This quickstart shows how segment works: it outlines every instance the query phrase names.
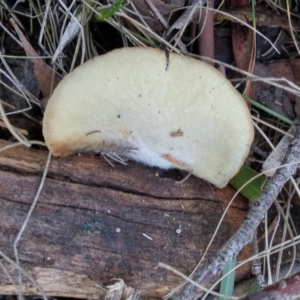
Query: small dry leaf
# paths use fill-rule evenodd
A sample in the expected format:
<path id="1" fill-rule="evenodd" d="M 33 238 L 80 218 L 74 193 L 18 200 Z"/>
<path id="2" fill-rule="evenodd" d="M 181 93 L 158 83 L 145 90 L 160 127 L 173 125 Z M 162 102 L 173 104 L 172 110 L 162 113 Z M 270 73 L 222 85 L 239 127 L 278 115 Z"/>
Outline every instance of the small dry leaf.
<path id="1" fill-rule="evenodd" d="M 247 71 L 251 73 L 253 72 L 253 68 L 255 62 L 253 54 L 255 42 L 254 38 L 253 33 L 250 29 L 246 27 L 236 23 L 232 23 L 231 30 L 232 28 L 232 38 L 233 52 L 236 65 L 237 68 Z M 247 81 L 244 88 L 245 90 L 244 94 L 250 98 L 252 91 L 252 83 Z"/>
<path id="2" fill-rule="evenodd" d="M 54 89 L 59 83 L 60 79 L 55 73 L 53 69 L 43 61 L 43 59 L 39 57 L 39 55 L 33 48 L 27 40 L 20 29 L 15 21 L 11 17 L 10 22 L 14 28 L 26 53 L 27 56 L 29 56 L 34 65 L 34 72 L 38 82 L 41 91 L 44 97 L 49 97 Z"/>

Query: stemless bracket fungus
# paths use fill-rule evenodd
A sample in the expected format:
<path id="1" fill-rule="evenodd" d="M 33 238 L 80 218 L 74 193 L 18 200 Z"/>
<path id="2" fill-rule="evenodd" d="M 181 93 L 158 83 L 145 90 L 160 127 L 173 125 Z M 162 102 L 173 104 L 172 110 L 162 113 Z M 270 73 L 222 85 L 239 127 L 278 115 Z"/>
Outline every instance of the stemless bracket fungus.
<path id="1" fill-rule="evenodd" d="M 238 171 L 249 153 L 254 134 L 253 124 L 248 108 L 240 95 L 220 72 L 204 62 L 181 55 L 170 53 L 168 66 L 166 70 L 166 56 L 164 51 L 150 48 L 122 48 L 92 59 L 77 68 L 63 79 L 54 91 L 46 108 L 43 123 L 43 132 L 48 149 L 56 156 L 64 156 L 80 151 L 104 153 L 115 153 L 123 161 L 124 157 L 151 166 L 156 166 L 164 169 L 175 168 L 191 171 L 195 176 L 204 179 L 222 189 Z M 120 154 L 120 149 L 133 149 Z"/>

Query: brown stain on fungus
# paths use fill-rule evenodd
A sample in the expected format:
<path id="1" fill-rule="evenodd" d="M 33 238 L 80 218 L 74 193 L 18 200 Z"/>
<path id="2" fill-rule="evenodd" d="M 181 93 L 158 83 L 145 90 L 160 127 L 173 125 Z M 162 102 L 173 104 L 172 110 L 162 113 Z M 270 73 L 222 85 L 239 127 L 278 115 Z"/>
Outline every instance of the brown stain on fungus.
<path id="1" fill-rule="evenodd" d="M 99 130 L 93 130 L 95 131 L 91 131 L 87 133 L 86 132 L 86 136 L 96 133 L 101 133 L 101 131 Z"/>
<path id="2" fill-rule="evenodd" d="M 182 170 L 188 170 L 189 168 L 189 166 L 179 161 L 170 154 L 163 154 L 161 157 L 168 161 L 176 167 Z"/>
<path id="3" fill-rule="evenodd" d="M 170 137 L 179 137 L 183 136 L 183 132 L 179 129 L 177 131 L 173 132 L 172 131 L 170 135 L 172 136 Z"/>

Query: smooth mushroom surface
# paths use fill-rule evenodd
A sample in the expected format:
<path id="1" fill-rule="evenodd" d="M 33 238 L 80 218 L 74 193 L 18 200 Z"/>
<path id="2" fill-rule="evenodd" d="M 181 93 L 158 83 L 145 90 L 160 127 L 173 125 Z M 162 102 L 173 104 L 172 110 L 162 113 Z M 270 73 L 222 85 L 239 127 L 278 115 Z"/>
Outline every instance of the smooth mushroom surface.
<path id="1" fill-rule="evenodd" d="M 149 48 L 122 48 L 94 58 L 85 63 L 63 78 L 48 101 L 43 120 L 43 132 L 46 144 L 53 155 L 64 156 L 78 152 L 98 152 L 114 158 L 126 158 L 165 169 L 174 168 L 185 170 L 221 188 L 238 172 L 249 152 L 254 135 L 254 130 L 248 107 L 241 96 L 220 72 L 208 64 L 189 57 L 172 53 L 167 57 L 165 51 Z"/>

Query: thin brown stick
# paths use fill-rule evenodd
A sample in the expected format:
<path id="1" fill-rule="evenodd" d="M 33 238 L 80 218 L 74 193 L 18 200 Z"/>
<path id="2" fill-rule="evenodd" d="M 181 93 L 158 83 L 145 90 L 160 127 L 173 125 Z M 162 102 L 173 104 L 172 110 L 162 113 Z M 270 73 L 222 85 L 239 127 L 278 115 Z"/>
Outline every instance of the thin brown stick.
<path id="1" fill-rule="evenodd" d="M 272 176 L 265 186 L 260 197 L 254 202 L 245 220 L 237 231 L 221 248 L 203 269 L 193 277 L 194 281 L 204 286 L 210 283 L 215 279 L 216 275 L 220 273 L 226 264 L 232 261 L 238 254 L 243 247 L 251 242 L 258 226 L 262 220 L 265 214 L 273 203 L 276 198 L 283 187 L 296 172 L 300 156 L 300 127 L 298 125 L 294 138 L 289 147 L 282 163 L 282 168 L 277 169 L 276 173 Z M 201 295 L 202 291 L 191 284 L 187 284 L 186 286 L 178 297 L 178 300 L 193 300 L 199 298 Z"/>
<path id="2" fill-rule="evenodd" d="M 199 31 L 203 31 L 199 37 L 199 51 L 200 55 L 205 56 L 210 58 L 214 58 L 214 13 L 212 9 L 213 9 L 214 1 L 212 0 L 208 0 L 207 5 L 209 9 L 202 8 L 202 12 L 200 22 L 198 27 Z"/>
<path id="3" fill-rule="evenodd" d="M 287 278 L 280 280 L 280 281 L 270 286 L 269 286 L 262 290 L 248 296 L 244 298 L 241 299 L 245 300 L 250 300 L 271 299 L 276 300 L 287 299 L 285 300 L 299 299 L 300 293 L 300 283 L 299 278 L 300 274 L 299 272 Z"/>

